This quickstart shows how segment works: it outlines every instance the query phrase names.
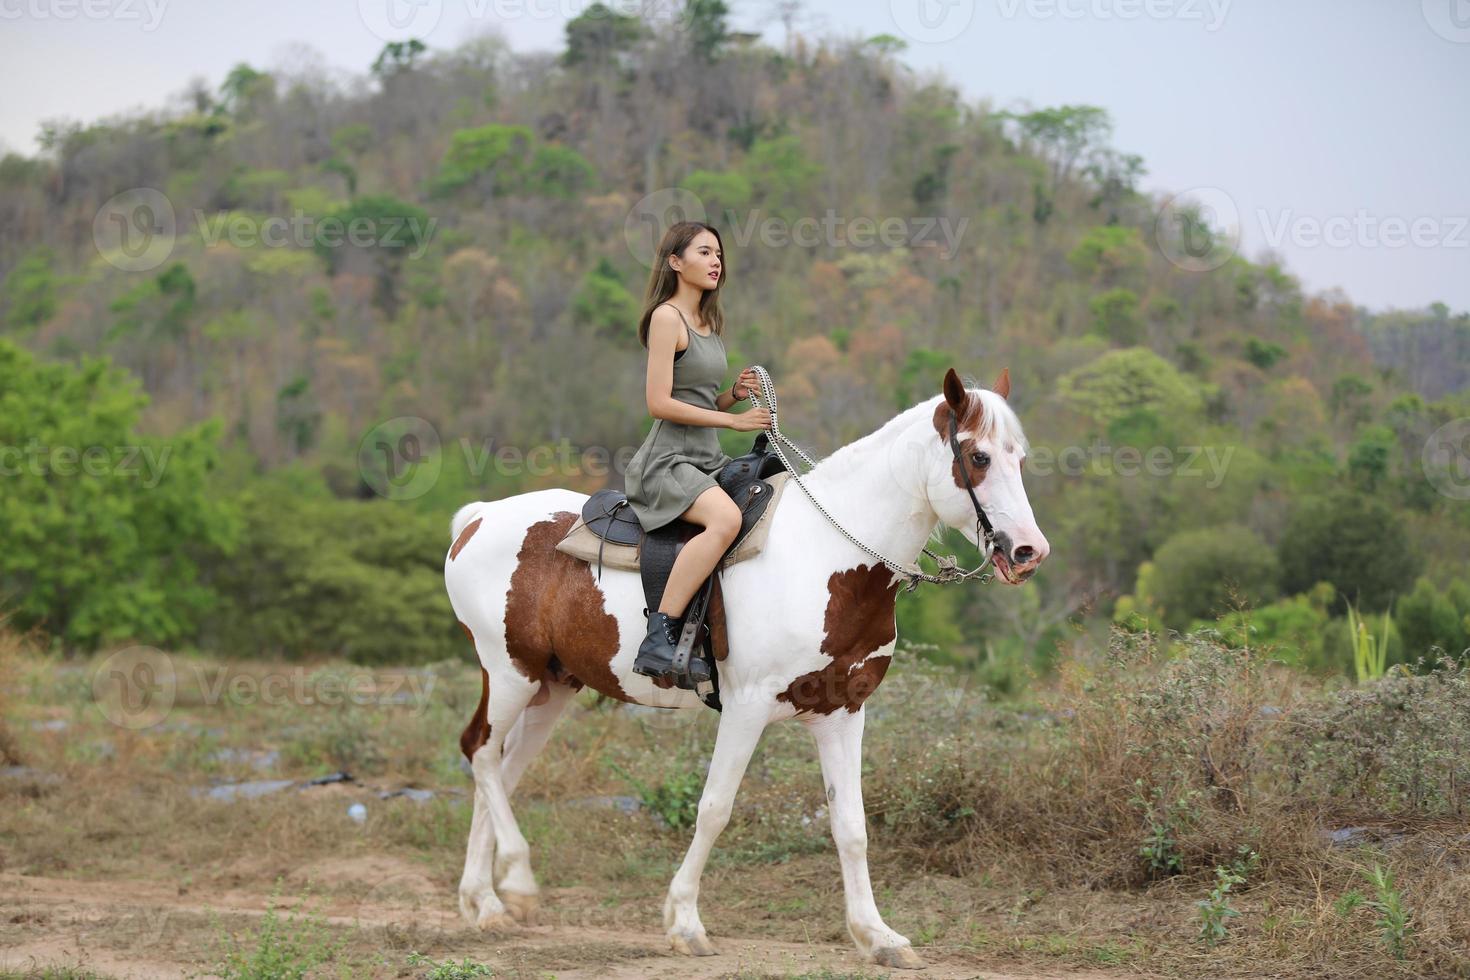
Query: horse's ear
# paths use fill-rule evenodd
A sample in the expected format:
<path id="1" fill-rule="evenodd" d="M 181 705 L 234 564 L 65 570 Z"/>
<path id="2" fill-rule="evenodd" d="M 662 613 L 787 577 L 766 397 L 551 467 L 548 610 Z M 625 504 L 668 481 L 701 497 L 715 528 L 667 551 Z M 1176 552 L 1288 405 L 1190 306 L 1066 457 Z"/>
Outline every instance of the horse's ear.
<path id="1" fill-rule="evenodd" d="M 1010 390 L 1008 367 L 1002 369 L 993 386 L 993 390 L 999 394 L 1004 398 L 1008 398 Z"/>
<path id="2" fill-rule="evenodd" d="M 968 395 L 960 379 L 955 371 L 951 366 L 946 373 L 943 384 L 943 390 L 946 401 L 957 417 L 962 417 L 967 405 Z"/>

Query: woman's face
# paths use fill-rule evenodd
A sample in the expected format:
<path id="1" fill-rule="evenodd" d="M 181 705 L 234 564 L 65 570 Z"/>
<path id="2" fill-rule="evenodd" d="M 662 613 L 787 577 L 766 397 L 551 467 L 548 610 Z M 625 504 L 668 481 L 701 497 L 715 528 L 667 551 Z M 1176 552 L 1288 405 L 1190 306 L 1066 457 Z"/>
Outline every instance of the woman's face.
<path id="1" fill-rule="evenodd" d="M 713 233 L 706 230 L 700 232 L 689 244 L 682 255 L 670 256 L 670 262 L 682 279 L 690 284 L 703 289 L 714 289 L 719 283 L 719 278 L 722 273 L 722 257 L 717 240 Z"/>

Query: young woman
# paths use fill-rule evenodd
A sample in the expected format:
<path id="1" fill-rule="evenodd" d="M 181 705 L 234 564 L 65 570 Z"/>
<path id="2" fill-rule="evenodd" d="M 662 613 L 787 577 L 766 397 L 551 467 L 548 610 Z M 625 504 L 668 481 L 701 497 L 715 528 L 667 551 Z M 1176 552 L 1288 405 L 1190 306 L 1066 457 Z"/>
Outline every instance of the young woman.
<path id="1" fill-rule="evenodd" d="M 705 222 L 687 221 L 672 225 L 660 243 L 639 326 L 639 342 L 648 349 L 646 402 L 655 421 L 641 447 L 630 460 L 625 475 L 625 494 L 645 530 L 652 531 L 680 518 L 703 527 L 678 553 L 658 609 L 650 612 L 647 632 L 632 671 L 653 678 L 668 677 L 678 640 L 675 625 L 691 598 L 739 533 L 742 513 L 713 477 L 731 458 L 721 450 L 715 428 L 754 431 L 770 428 L 770 410 L 761 408 L 735 414 L 727 410 L 748 397 L 757 377 L 748 367 L 728 390 L 718 389 L 727 369 L 719 291 L 726 277 L 719 232 Z M 697 657 L 689 664 L 694 684 L 708 680 L 706 663 Z"/>

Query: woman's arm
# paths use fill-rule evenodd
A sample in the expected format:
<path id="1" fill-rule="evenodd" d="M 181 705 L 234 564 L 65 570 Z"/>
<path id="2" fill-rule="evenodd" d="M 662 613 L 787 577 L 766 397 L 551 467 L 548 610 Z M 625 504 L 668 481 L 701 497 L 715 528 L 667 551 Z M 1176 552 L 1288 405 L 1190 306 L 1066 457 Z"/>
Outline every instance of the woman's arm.
<path id="1" fill-rule="evenodd" d="M 714 427 L 730 427 L 731 416 L 725 410 L 733 401 L 727 392 L 721 393 L 717 400 L 720 410 L 710 410 L 678 400 L 672 396 L 674 355 L 676 351 L 680 321 L 677 313 L 664 305 L 654 311 L 650 320 L 648 342 L 649 348 L 646 388 L 647 408 L 652 417 L 678 423 Z"/>

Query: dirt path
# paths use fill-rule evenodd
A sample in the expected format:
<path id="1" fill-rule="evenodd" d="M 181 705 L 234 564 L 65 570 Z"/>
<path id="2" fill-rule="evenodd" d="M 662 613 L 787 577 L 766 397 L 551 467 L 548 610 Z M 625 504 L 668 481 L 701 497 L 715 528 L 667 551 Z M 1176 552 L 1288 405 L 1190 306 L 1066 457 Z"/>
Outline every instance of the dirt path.
<path id="1" fill-rule="evenodd" d="M 362 902 L 323 901 L 316 906 L 336 934 L 356 937 L 348 949 L 367 959 L 382 952 L 388 963 L 373 975 L 400 976 L 411 948 L 440 960 L 469 958 L 492 966 L 499 976 L 540 977 L 552 971 L 559 980 L 590 978 L 690 978 L 702 980 L 734 976 L 786 976 L 827 971 L 877 977 L 888 974 L 950 980 L 1111 980 L 1120 974 L 1080 971 L 990 969 L 966 956 L 946 956 L 942 950 L 923 950 L 928 967 L 918 972 L 891 971 L 862 962 L 852 948 L 824 943 L 799 944 L 711 933 L 720 955 L 698 959 L 673 955 L 658 935 L 585 926 L 575 921 L 575 907 L 589 898 L 575 889 L 550 889 L 544 897 L 550 923 L 505 933 L 479 933 L 467 927 L 438 891 L 414 871 L 404 871 L 392 887 L 373 889 Z M 92 881 L 0 874 L 0 969 L 23 970 L 47 964 L 82 966 L 113 978 L 176 978 L 205 969 L 219 931 L 211 919 L 260 918 L 269 898 L 257 890 L 186 891 L 155 881 Z M 574 909 L 559 916 L 554 910 L 559 902 Z"/>

